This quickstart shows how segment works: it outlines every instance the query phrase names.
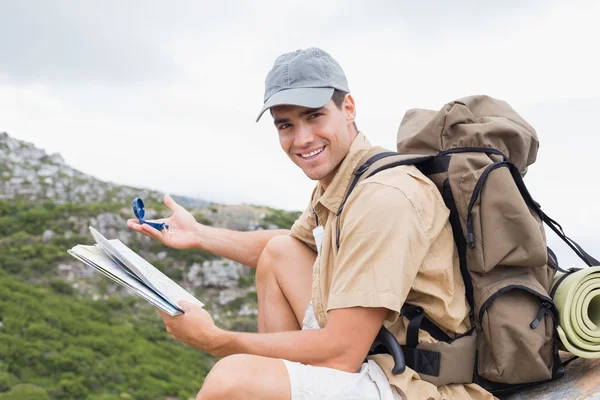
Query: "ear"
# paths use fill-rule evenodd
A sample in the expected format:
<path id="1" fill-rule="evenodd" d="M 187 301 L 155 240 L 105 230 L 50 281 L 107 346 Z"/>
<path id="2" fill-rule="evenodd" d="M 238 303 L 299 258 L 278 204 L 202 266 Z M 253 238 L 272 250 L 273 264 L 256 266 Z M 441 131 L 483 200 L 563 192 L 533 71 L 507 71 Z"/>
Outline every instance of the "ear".
<path id="1" fill-rule="evenodd" d="M 343 112 L 347 122 L 347 124 L 351 124 L 355 121 L 356 115 L 356 108 L 354 100 L 351 94 L 346 94 L 342 107 Z"/>

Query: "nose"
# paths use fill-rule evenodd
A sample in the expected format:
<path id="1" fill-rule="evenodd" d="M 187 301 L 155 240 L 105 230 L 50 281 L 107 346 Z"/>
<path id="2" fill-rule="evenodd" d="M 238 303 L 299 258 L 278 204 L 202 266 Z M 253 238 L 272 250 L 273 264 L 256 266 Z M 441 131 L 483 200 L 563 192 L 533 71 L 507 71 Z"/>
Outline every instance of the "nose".
<path id="1" fill-rule="evenodd" d="M 299 148 L 303 148 L 307 146 L 314 141 L 314 137 L 312 129 L 309 125 L 300 123 L 296 127 L 294 139 L 294 145 Z"/>

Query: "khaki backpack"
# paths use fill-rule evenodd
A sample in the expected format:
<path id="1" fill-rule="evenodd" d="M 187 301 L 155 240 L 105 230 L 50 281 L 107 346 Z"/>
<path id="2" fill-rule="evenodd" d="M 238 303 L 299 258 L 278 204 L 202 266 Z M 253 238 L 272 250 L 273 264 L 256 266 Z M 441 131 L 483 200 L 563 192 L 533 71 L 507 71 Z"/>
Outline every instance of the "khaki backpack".
<path id="1" fill-rule="evenodd" d="M 383 170 L 401 165 L 415 165 L 438 186 L 448 208 L 468 303 L 471 307 L 471 331 L 452 339 L 426 317 L 421 308 L 406 303 L 400 313 L 410 320 L 405 344 L 400 355 L 398 342 L 383 327 L 371 349 L 371 354 L 386 352 L 393 354 L 396 364 L 393 373 L 402 373 L 404 363 L 420 374 L 421 378 L 437 385 L 475 382 L 497 396 L 562 376 L 564 368 L 558 353 L 559 340 L 557 334 L 558 312 L 552 301 L 550 290 L 556 270 L 561 270 L 555 256 L 547 246 L 543 222 L 557 234 L 590 266 L 600 264 L 564 234 L 561 227 L 544 213 L 529 193 L 522 179 L 530 165 L 535 161 L 538 148 L 538 139 L 534 129 L 505 102 L 485 96 L 472 96 L 448 103 L 438 112 L 427 110 L 411 110 L 406 113 L 398 132 L 397 153 L 375 148 L 360 162 L 340 208 L 338 217 L 353 188 L 361 181 Z M 418 342 L 418 329 L 424 329 L 440 342 L 435 344 Z"/>

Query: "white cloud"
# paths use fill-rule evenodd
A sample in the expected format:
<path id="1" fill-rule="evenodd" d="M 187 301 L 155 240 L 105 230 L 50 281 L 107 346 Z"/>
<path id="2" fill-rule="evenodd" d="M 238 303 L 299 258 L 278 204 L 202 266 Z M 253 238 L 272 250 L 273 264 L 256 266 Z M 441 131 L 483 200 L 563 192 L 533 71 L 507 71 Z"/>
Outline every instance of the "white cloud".
<path id="1" fill-rule="evenodd" d="M 407 108 L 420 107 L 437 109 L 454 98 L 481 92 L 505 99 L 517 108 L 530 104 L 600 96 L 599 63 L 593 51 L 600 33 L 600 6 L 595 2 L 507 2 L 484 5 L 473 1 L 438 4 L 358 1 L 304 2 L 291 5 L 284 2 L 179 2 L 173 5 L 160 2 L 128 2 L 80 3 L 66 0 L 32 7 L 4 2 L 0 14 L 11 20 L 0 25 L 0 48 L 4 57 L 0 70 L 0 129 L 54 152 L 60 152 L 71 165 L 102 179 L 206 198 L 220 202 L 251 202 L 289 209 L 304 208 L 313 184 L 283 155 L 268 117 L 255 124 L 254 119 L 262 101 L 264 77 L 277 54 L 314 44 L 331 52 L 345 69 L 358 106 L 358 123 L 373 143 L 394 148 L 396 128 Z M 549 116 L 569 120 L 574 109 L 567 106 L 562 114 Z M 544 197 L 556 196 L 547 188 L 540 188 Z M 542 152 L 560 150 L 543 145 Z M 552 120 L 542 118 L 533 126 Z"/>

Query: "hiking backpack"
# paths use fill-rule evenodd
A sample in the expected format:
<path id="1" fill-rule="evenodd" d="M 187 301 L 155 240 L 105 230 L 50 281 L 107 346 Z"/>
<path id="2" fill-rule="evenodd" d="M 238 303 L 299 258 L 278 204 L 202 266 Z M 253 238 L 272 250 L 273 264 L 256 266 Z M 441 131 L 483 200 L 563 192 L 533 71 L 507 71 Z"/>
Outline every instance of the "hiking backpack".
<path id="1" fill-rule="evenodd" d="M 569 272 L 561 269 L 553 252 L 547 246 L 543 223 L 549 226 L 589 267 L 600 263 L 565 235 L 560 225 L 546 215 L 527 190 L 522 178 L 535 160 L 538 148 L 538 139 L 534 129 L 505 102 L 485 96 L 472 96 L 448 103 L 438 112 L 427 110 L 411 110 L 407 112 L 398 131 L 397 153 L 374 148 L 361 160 L 338 211 L 337 243 L 339 248 L 340 218 L 347 198 L 358 183 L 381 171 L 402 165 L 413 165 L 436 184 L 450 212 L 450 220 L 470 311 L 471 331 L 454 338 L 450 337 L 432 321 L 428 319 L 422 308 L 405 303 L 400 314 L 409 319 L 405 345 L 401 346 L 386 328 L 382 328 L 373 345 L 370 354 L 391 353 L 396 363 L 392 373 L 402 373 L 405 363 L 424 379 L 439 386 L 451 383 L 476 383 L 498 396 L 562 376 L 565 368 L 559 356 L 558 313 L 552 299 L 551 287 L 556 271 Z M 439 343 L 418 343 L 418 329 L 425 329 Z"/>

